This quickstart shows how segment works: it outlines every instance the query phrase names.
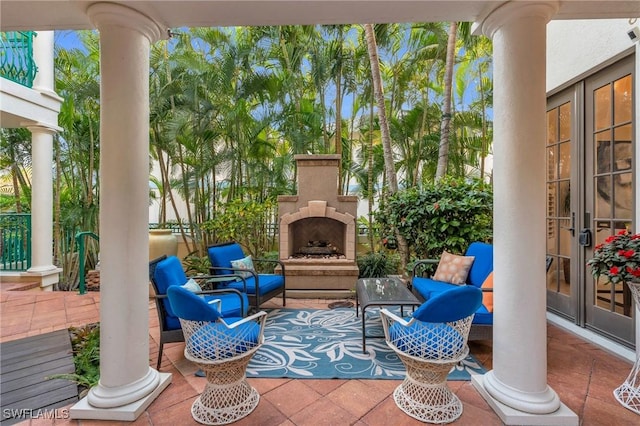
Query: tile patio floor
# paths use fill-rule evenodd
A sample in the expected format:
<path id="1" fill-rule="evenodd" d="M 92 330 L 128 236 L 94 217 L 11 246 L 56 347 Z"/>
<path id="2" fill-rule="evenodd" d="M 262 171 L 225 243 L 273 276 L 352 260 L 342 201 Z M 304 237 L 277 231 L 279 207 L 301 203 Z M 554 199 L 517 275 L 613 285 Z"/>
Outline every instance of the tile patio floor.
<path id="1" fill-rule="evenodd" d="M 356 380 L 248 379 L 261 395 L 259 406 L 249 416 L 234 424 L 241 425 L 336 425 L 376 425 L 393 426 L 422 424 L 399 410 L 393 401 L 392 392 L 400 382 L 395 380 Z M 618 404 L 612 395 L 612 390 L 625 380 L 632 364 L 553 325 L 548 325 L 548 383 L 558 394 L 563 402 L 579 416 L 581 425 L 608 425 L 622 426 L 640 425 L 640 417 Z M 78 294 L 66 292 L 0 291 L 0 343 L 20 338 L 73 326 L 99 321 L 99 293 Z M 193 376 L 195 369 L 182 355 L 184 343 L 166 344 L 161 371 L 172 373 L 172 382 L 135 422 L 122 424 L 145 425 L 198 425 L 190 416 L 190 405 L 204 387 L 205 379 Z M 464 403 L 464 412 L 454 425 L 502 425 L 501 421 L 469 382 L 457 381 L 448 384 Z M 158 322 L 154 304 L 149 302 L 150 332 L 150 365 L 155 367 L 157 354 Z M 471 342 L 470 350 L 488 369 L 492 368 L 492 342 Z M 39 419 L 19 423 L 36 425 L 61 424 L 88 425 L 119 424 L 111 421 L 45 420 Z M 306 300 L 288 299 L 286 308 L 327 308 L 328 300 Z M 280 308 L 280 301 L 265 303 L 264 308 Z"/>

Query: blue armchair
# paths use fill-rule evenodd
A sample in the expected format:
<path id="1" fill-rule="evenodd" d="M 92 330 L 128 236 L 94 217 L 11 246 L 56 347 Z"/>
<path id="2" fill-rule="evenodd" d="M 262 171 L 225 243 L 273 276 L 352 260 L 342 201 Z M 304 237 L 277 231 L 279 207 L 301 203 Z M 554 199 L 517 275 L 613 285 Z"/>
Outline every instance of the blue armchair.
<path id="1" fill-rule="evenodd" d="M 170 287 L 187 285 L 189 281 L 178 258 L 174 256 L 162 256 L 149 262 L 149 278 L 155 292 L 156 307 L 159 319 L 160 335 L 159 350 L 157 364 L 157 370 L 161 365 L 163 349 L 164 344 L 184 341 L 183 331 L 178 318 L 172 309 L 166 293 Z M 248 300 L 246 295 L 235 289 L 230 289 L 199 291 L 200 287 L 196 284 L 191 290 L 202 296 L 208 302 L 215 299 L 222 301 L 222 316 L 227 317 L 245 317 L 248 311 Z M 213 277 L 204 275 L 193 277 L 199 281 L 205 281 Z M 240 278 L 240 275 L 233 275 L 233 278 Z"/>
<path id="2" fill-rule="evenodd" d="M 245 318 L 224 319 L 220 311 L 220 300 L 208 303 L 203 299 L 181 286 L 171 286 L 167 292 L 172 309 L 179 318 L 185 337 L 184 357 L 194 363 L 205 372 L 207 383 L 202 393 L 193 403 L 191 409 L 192 416 L 199 424 L 220 425 L 234 422 L 246 416 L 255 409 L 259 402 L 259 392 L 246 381 L 246 366 L 264 341 L 263 335 L 266 317 L 266 312 L 260 312 Z"/>
<path id="3" fill-rule="evenodd" d="M 404 319 L 399 317 L 386 309 L 380 310 L 386 342 L 390 348 L 396 352 L 406 368 L 405 380 L 396 388 L 393 395 L 397 406 L 407 414 L 423 422 L 442 424 L 454 421 L 462 414 L 463 406 L 459 399 L 447 386 L 447 378 L 450 370 L 467 356 L 469 351 L 467 341 L 473 318 L 482 301 L 482 292 L 474 286 L 455 286 L 433 296 L 419 307 L 410 318 Z"/>
<path id="4" fill-rule="evenodd" d="M 236 241 L 213 245 L 208 247 L 208 255 L 211 263 L 210 274 L 215 275 L 242 274 L 246 281 L 246 288 L 241 281 L 234 280 L 218 281 L 215 288 L 226 289 L 236 289 L 247 294 L 252 307 L 259 309 L 262 303 L 282 293 L 283 306 L 286 305 L 285 264 L 279 260 L 261 259 L 254 259 L 250 256 L 245 255 L 241 246 Z M 281 274 L 267 274 L 257 273 L 252 262 L 269 262 L 279 264 Z"/>
<path id="5" fill-rule="evenodd" d="M 474 258 L 464 284 L 473 286 L 482 290 L 484 294 L 483 301 L 474 316 L 472 329 L 469 335 L 469 340 L 487 340 L 493 338 L 493 301 L 493 245 L 481 242 L 472 242 L 463 256 Z M 420 271 L 426 264 L 438 264 L 439 260 L 433 259 L 418 260 L 414 265 L 409 287 L 419 299 L 426 300 L 445 291 L 460 285 L 437 280 L 432 277 L 422 277 Z"/>

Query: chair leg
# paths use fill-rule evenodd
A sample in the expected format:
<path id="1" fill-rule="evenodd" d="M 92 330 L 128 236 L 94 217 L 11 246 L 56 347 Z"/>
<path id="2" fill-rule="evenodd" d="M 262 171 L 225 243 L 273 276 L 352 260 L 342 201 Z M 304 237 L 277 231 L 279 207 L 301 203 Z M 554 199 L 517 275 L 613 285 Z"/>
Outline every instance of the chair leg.
<path id="1" fill-rule="evenodd" d="M 394 391 L 394 399 L 398 407 L 407 414 L 421 421 L 429 423 L 440 424 L 453 422 L 462 415 L 463 407 L 461 401 L 447 386 L 447 377 L 451 369 L 457 362 L 441 364 L 435 364 L 416 360 L 411 358 L 400 356 L 406 367 L 406 378 Z"/>
<path id="2" fill-rule="evenodd" d="M 163 344 L 161 341 L 159 344 L 159 349 L 158 354 L 156 370 L 160 370 L 162 360 L 163 348 Z"/>

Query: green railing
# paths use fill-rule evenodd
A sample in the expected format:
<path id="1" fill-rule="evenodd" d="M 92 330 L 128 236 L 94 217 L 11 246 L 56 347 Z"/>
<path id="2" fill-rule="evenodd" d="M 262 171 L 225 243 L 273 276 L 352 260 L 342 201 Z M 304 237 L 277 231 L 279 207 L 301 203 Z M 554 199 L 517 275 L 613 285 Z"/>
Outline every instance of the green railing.
<path id="1" fill-rule="evenodd" d="M 84 231 L 76 234 L 75 236 L 78 249 L 79 261 L 79 294 L 86 294 L 86 278 L 84 268 L 85 270 L 85 260 L 86 256 L 85 249 L 85 237 L 90 237 L 99 242 L 99 237 L 95 233 L 88 231 Z"/>
<path id="2" fill-rule="evenodd" d="M 33 38 L 36 34 L 31 31 L 19 32 L 4 32 L 0 33 L 0 77 L 5 78 L 27 87 L 32 88 L 37 69 L 33 56 Z"/>
<path id="3" fill-rule="evenodd" d="M 25 271 L 31 267 L 31 214 L 0 214 L 0 268 L 5 271 Z"/>

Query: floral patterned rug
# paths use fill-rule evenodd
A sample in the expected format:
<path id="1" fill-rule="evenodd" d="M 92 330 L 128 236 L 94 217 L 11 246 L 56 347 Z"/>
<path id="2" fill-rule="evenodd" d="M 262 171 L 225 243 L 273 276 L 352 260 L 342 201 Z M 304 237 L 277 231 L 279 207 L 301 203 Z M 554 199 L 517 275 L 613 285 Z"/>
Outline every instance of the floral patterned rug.
<path id="1" fill-rule="evenodd" d="M 362 338 L 361 317 L 356 317 L 354 307 L 326 310 L 273 309 L 269 312 L 265 329 L 265 342 L 253 357 L 247 369 L 247 377 L 337 379 L 403 379 L 405 372 L 404 366 L 397 356 L 386 344 L 383 338 L 369 338 L 366 342 L 366 353 L 362 353 Z M 471 373 L 483 373 L 487 370 L 470 354 L 464 361 L 452 369 L 448 380 L 470 380 Z M 382 326 L 377 309 L 369 309 L 367 313 L 367 335 L 383 335 Z"/>

